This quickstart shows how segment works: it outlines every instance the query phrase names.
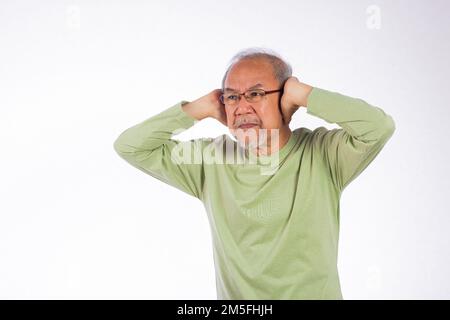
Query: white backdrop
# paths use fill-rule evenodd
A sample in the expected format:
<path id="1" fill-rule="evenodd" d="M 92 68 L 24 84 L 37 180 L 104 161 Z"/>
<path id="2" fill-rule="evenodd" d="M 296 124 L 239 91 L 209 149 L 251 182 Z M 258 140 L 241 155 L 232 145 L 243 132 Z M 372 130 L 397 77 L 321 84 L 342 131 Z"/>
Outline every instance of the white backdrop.
<path id="1" fill-rule="evenodd" d="M 449 253 L 450 243 L 449 193 L 448 150 L 450 94 L 448 78 L 450 71 L 450 26 L 448 1 L 368 1 L 362 0 L 332 1 L 223 1 L 219 4 L 213 1 L 2 1 L 0 5 L 0 192 L 0 299 L 216 299 L 211 237 L 206 213 L 200 201 L 133 168 L 115 153 L 112 143 L 122 131 L 184 99 L 191 101 L 219 86 L 226 66 L 233 53 L 246 47 L 261 46 L 276 50 L 292 64 L 295 76 L 308 84 L 362 99 L 385 110 L 396 121 L 396 132 L 372 164 L 346 188 L 341 199 L 341 230 L 338 265 L 344 299 L 450 299 Z M 227 133 L 228 129 L 215 120 L 205 119 L 179 136 L 180 140 Z M 308 114 L 301 108 L 294 116 L 291 127 L 338 127 Z"/>

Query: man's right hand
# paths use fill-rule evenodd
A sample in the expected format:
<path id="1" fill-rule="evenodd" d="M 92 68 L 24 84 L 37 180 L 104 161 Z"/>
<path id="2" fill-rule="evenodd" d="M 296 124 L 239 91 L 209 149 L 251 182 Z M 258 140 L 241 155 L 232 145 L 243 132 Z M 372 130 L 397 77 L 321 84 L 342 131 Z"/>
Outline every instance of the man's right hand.
<path id="1" fill-rule="evenodd" d="M 219 98 L 222 93 L 221 89 L 215 89 L 207 94 L 193 101 L 183 105 L 182 109 L 192 117 L 198 120 L 201 120 L 208 117 L 212 117 L 220 122 L 227 127 L 227 120 L 224 103 L 223 105 Z"/>

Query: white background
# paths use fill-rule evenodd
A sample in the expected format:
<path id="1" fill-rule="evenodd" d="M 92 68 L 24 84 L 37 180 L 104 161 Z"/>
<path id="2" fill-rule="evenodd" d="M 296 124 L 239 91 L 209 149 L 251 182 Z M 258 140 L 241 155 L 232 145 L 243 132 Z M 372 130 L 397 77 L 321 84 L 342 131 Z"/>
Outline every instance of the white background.
<path id="1" fill-rule="evenodd" d="M 239 1 L 90 1 L 2 1 L 0 5 L 0 299 L 216 299 L 211 237 L 206 213 L 201 202 L 133 168 L 115 153 L 112 143 L 123 130 L 183 100 L 193 100 L 220 86 L 225 67 L 233 54 L 246 47 L 261 46 L 276 50 L 292 64 L 295 76 L 308 84 L 363 99 L 393 116 L 397 127 L 394 135 L 371 165 L 345 189 L 341 199 L 341 229 L 338 265 L 344 299 L 450 299 L 449 253 L 450 241 L 448 149 L 450 94 L 448 77 L 450 73 L 450 26 L 448 1 Z M 180 138 L 216 136 L 229 131 L 214 119 L 206 119 L 182 134 Z M 310 115 L 301 109 L 294 116 L 291 127 L 336 127 Z M 378 22 L 373 20 L 377 9 L 380 14 Z"/>

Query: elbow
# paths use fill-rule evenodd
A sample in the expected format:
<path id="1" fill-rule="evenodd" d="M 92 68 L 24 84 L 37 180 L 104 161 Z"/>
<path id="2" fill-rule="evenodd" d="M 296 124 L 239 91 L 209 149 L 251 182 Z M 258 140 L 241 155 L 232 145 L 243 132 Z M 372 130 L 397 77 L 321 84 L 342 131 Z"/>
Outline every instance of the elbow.
<path id="1" fill-rule="evenodd" d="M 117 137 L 113 144 L 113 147 L 117 154 L 121 155 L 125 153 L 125 145 L 121 139 L 122 135 L 118 136 L 120 137 Z"/>
<path id="2" fill-rule="evenodd" d="M 394 119 L 390 115 L 385 115 L 383 123 L 381 127 L 382 136 L 381 134 L 382 140 L 388 140 L 393 134 L 395 132 L 396 126 Z"/>
<path id="3" fill-rule="evenodd" d="M 386 130 L 390 136 L 395 132 L 396 126 L 394 119 L 389 115 L 387 115 L 386 122 Z"/>
<path id="4" fill-rule="evenodd" d="M 113 146 L 113 147 L 116 153 L 120 154 L 121 152 L 120 142 L 118 138 L 114 141 Z"/>

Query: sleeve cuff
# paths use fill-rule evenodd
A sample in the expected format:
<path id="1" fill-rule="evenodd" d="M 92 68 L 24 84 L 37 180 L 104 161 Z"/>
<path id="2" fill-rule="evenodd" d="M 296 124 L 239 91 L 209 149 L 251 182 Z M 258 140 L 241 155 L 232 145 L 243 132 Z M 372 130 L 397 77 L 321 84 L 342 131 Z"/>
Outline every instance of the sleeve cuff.
<path id="1" fill-rule="evenodd" d="M 314 86 L 310 93 L 307 100 L 307 113 L 316 116 L 320 116 L 325 110 L 327 106 L 327 99 L 328 95 L 328 91 Z"/>
<path id="2" fill-rule="evenodd" d="M 182 105 L 189 103 L 189 101 L 183 100 L 182 100 L 177 103 L 168 109 L 171 111 L 169 111 L 182 126 L 187 128 L 193 126 L 198 120 L 192 117 L 187 113 L 183 110 Z"/>

